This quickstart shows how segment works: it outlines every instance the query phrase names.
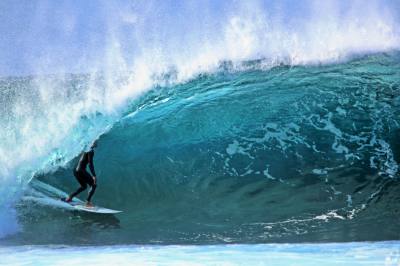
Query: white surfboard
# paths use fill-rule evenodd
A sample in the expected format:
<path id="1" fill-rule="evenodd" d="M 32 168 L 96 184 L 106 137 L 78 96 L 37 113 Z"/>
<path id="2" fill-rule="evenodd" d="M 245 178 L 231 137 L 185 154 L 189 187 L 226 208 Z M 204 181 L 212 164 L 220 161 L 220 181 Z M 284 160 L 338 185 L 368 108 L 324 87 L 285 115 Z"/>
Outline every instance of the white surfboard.
<path id="1" fill-rule="evenodd" d="M 94 213 L 105 214 L 114 214 L 121 213 L 122 211 L 110 209 L 98 206 L 88 207 L 85 206 L 85 202 L 82 201 L 75 197 L 72 202 L 67 203 L 67 202 L 61 200 L 61 198 L 64 198 L 68 196 L 68 194 L 50 185 L 37 180 L 34 180 L 31 184 L 31 189 L 30 194 L 23 197 L 24 200 L 33 201 L 43 205 L 46 205 L 58 208 L 62 208 L 72 210 L 82 211 Z"/>
<path id="2" fill-rule="evenodd" d="M 108 214 L 112 214 L 121 213 L 122 211 L 105 208 L 99 206 L 87 207 L 84 202 L 82 202 L 72 201 L 74 202 L 66 203 L 72 206 L 76 210 L 89 212 L 94 213 Z"/>

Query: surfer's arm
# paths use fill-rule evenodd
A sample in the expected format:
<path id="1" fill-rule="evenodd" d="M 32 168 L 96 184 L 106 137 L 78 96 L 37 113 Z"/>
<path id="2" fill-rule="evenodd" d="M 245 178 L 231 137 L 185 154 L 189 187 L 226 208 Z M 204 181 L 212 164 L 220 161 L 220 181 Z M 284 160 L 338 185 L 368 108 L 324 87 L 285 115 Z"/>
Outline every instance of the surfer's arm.
<path id="1" fill-rule="evenodd" d="M 88 154 L 89 164 L 89 168 L 91 172 L 93 177 L 94 177 L 95 180 L 96 176 L 96 175 L 93 162 L 94 152 L 95 151 L 90 151 Z"/>

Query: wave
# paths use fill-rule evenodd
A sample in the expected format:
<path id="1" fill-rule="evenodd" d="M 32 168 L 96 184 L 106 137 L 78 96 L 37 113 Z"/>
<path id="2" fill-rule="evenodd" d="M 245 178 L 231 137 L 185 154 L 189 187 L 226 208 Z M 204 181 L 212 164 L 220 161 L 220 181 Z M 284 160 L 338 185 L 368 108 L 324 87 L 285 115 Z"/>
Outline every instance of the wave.
<path id="1" fill-rule="evenodd" d="M 61 264 L 65 263 L 65 253 L 68 253 L 69 260 L 80 261 L 85 264 L 92 263 L 101 264 L 106 260 L 117 261 L 122 265 L 156 263 L 154 264 L 177 264 L 190 262 L 204 265 L 217 264 L 230 264 L 234 265 L 249 264 L 265 265 L 270 264 L 290 264 L 309 265 L 321 260 L 328 265 L 340 265 L 372 264 L 397 263 L 399 242 L 393 241 L 392 242 L 362 243 L 292 244 L 229 245 L 171 246 L 162 246 L 156 245 L 146 246 L 126 245 L 93 247 L 95 246 L 78 247 L 64 246 L 40 246 L 0 247 L 0 253 L 5 264 L 25 264 L 32 263 L 37 264 L 56 263 Z M 18 251 L 18 258 L 12 255 Z"/>
<path id="2" fill-rule="evenodd" d="M 97 6 L 69 6 L 55 23 L 47 12 L 53 9 L 52 3 L 38 5 L 32 14 L 26 14 L 28 22 L 31 17 L 37 30 L 34 40 L 26 36 L 33 53 L 27 62 L 21 62 L 33 76 L 1 78 L 0 159 L 1 192 L 0 206 L 1 236 L 17 230 L 7 226 L 15 223 L 16 213 L 13 207 L 22 196 L 28 183 L 38 175 L 51 173 L 69 165 L 72 159 L 93 140 L 118 127 L 135 119 L 143 119 L 142 131 L 136 128 L 127 135 L 143 140 L 143 146 L 138 151 L 166 148 L 170 145 L 187 145 L 197 142 L 212 141 L 225 131 L 234 126 L 239 131 L 247 131 L 239 124 L 247 120 L 262 123 L 252 116 L 241 117 L 240 101 L 235 98 L 235 105 L 224 104 L 225 109 L 212 114 L 216 117 L 223 113 L 226 123 L 213 127 L 202 128 L 194 121 L 208 121 L 196 106 L 217 99 L 228 99 L 232 90 L 221 90 L 216 94 L 202 92 L 213 87 L 206 82 L 215 82 L 214 87 L 224 87 L 226 81 L 219 82 L 218 78 L 248 71 L 283 75 L 278 69 L 299 66 L 315 66 L 329 64 L 346 66 L 347 60 L 378 52 L 388 52 L 389 56 L 380 57 L 371 63 L 367 59 L 360 64 L 384 64 L 387 60 L 392 68 L 395 55 L 391 55 L 400 45 L 398 6 L 390 2 L 354 2 L 351 6 L 344 2 L 308 2 L 301 6 L 301 12 L 295 13 L 291 3 L 252 1 L 245 3 L 184 3 L 179 5 L 180 15 L 170 11 L 173 4 L 166 2 L 161 5 L 151 1 L 146 4 L 107 3 Z M 297 138 L 299 124 L 272 123 L 265 123 L 260 131 L 277 131 L 264 136 L 250 135 L 242 139 L 225 139 L 230 158 L 221 157 L 227 170 L 236 153 L 254 156 L 251 151 L 259 149 L 263 141 L 274 140 L 290 148 L 289 144 Z M 176 112 L 177 108 L 157 110 L 151 106 L 164 106 L 157 99 L 186 87 L 190 87 L 186 101 L 177 103 L 182 108 L 195 107 L 193 114 L 180 113 L 188 124 L 177 124 L 178 120 L 170 121 L 172 128 L 155 126 L 149 121 L 161 121 L 170 112 Z M 358 155 L 342 144 L 350 135 L 341 135 L 330 118 L 317 116 L 308 117 L 310 126 L 335 133 L 335 149 L 350 157 Z M 384 173 L 394 176 L 396 164 L 390 152 L 390 143 L 377 141 L 381 154 L 371 159 Z M 98 22 L 99 30 L 106 41 L 100 42 L 97 35 L 89 32 L 87 45 L 85 49 L 58 44 L 56 39 L 71 38 L 71 45 L 83 42 L 70 32 L 85 32 L 93 22 Z M 264 75 L 252 74 L 236 85 L 245 90 Z M 51 23 L 63 38 L 50 38 L 46 32 Z M 90 8 L 91 14 L 99 14 L 93 21 L 75 10 Z M 279 109 L 284 104 L 279 96 L 274 102 L 266 99 L 269 105 Z M 162 132 L 171 142 L 160 143 L 153 137 Z M 253 172 L 267 173 L 274 179 L 272 165 Z M 32 19 L 39 14 L 48 14 L 49 21 Z M 154 110 L 156 117 L 142 117 L 147 109 Z M 199 132 L 191 137 L 187 135 L 191 125 Z M 173 134 L 168 131 L 183 126 L 188 127 Z M 286 99 L 298 99 L 297 91 L 289 91 L 294 94 Z M 45 49 L 41 44 L 39 36 L 48 41 Z M 313 142 L 304 141 L 304 147 L 313 147 Z M 165 104 L 173 103 L 169 97 L 164 97 Z M 36 55 L 45 50 L 46 59 Z M 308 79 L 288 76 L 300 82 Z M 381 168 L 379 161 L 386 156 L 386 160 Z M 26 12 L 16 7 L 16 12 Z M 89 74 L 64 74 L 77 72 Z M 114 16 L 105 15 L 105 10 Z M 216 75 L 216 80 L 207 79 Z M 92 43 L 103 43 L 94 47 Z M 169 155 L 172 162 L 177 159 Z M 54 75 L 47 73 L 64 73 Z M 273 87 L 277 84 L 266 84 Z"/>
<path id="3" fill-rule="evenodd" d="M 77 243 L 82 236 L 96 232 L 97 237 L 91 236 L 88 243 L 208 243 L 231 242 L 245 243 L 315 241 L 355 241 L 396 239 L 394 224 L 398 183 L 398 164 L 400 152 L 396 139 L 399 128 L 399 80 L 396 74 L 400 66 L 398 53 L 368 56 L 347 63 L 322 66 L 281 66 L 267 70 L 228 71 L 224 68 L 215 73 L 202 75 L 186 83 L 154 88 L 133 101 L 113 126 L 99 138 L 95 161 L 100 185 L 95 197 L 96 204 L 125 211 L 120 220 L 122 229 L 103 231 L 94 224 L 105 222 L 100 218 L 80 218 L 66 223 L 57 210 L 45 209 L 45 216 L 34 203 L 24 202 L 20 208 L 19 220 L 32 242 L 50 220 L 57 230 L 65 231 L 79 224 L 94 223 L 93 227 L 80 229 L 66 237 L 39 238 L 38 243 Z M 67 192 L 77 188 L 71 173 L 77 157 L 51 171 L 35 172 L 35 178 Z M 389 225 L 374 232 L 370 229 L 383 223 Z M 30 224 L 31 217 L 39 217 L 40 222 Z M 352 231 L 350 235 L 340 233 L 344 227 Z M 93 122 L 83 117 L 81 123 L 87 125 Z"/>
<path id="4" fill-rule="evenodd" d="M 10 22 L 14 16 L 26 17 L 25 21 L 19 21 L 16 26 L 23 28 L 28 20 L 30 28 L 35 28 L 35 34 L 25 34 L 23 43 L 13 42 L 16 37 L 12 27 L 4 33 L 6 44 L 10 46 L 10 52 L 29 51 L 29 56 L 24 57 L 20 56 L 18 62 L 9 62 L 12 67 L 2 67 L 2 72 L 8 73 L 18 63 L 24 66 L 19 72 L 30 74 L 57 73 L 90 73 L 101 70 L 113 76 L 117 73 L 134 70 L 138 75 L 131 80 L 136 88 L 151 83 L 151 77 L 157 73 L 163 73 L 172 67 L 177 69 L 177 75 L 180 80 L 192 77 L 194 73 L 211 71 L 222 61 L 240 61 L 268 58 L 270 62 L 284 61 L 295 64 L 333 62 L 345 59 L 352 54 L 384 51 L 399 48 L 399 5 L 393 1 L 369 1 L 367 5 L 362 1 L 304 1 L 300 2 L 288 1 L 259 1 L 255 0 L 243 2 L 229 1 L 222 3 L 211 3 L 204 1 L 193 3 L 179 3 L 169 0 L 160 4 L 158 0 L 135 3 L 121 1 L 96 5 L 84 4 L 76 5 L 70 4 L 60 5 L 49 2 L 34 6 L 28 10 L 24 6 L 12 5 L 8 14 Z"/>

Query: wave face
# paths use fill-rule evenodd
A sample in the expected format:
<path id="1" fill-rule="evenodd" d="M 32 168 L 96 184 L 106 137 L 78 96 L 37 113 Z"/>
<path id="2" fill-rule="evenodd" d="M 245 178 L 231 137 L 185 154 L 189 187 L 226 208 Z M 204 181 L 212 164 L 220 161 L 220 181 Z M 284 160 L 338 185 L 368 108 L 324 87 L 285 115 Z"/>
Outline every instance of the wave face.
<path id="1" fill-rule="evenodd" d="M 400 56 L 396 53 L 367 56 L 347 63 L 324 66 L 281 66 L 266 70 L 258 70 L 258 62 L 249 62 L 247 71 L 231 71 L 227 65 L 217 73 L 202 75 L 184 84 L 164 87 L 156 87 L 133 102 L 120 120 L 105 134 L 100 137 L 95 163 L 99 178 L 99 187 L 94 199 L 97 204 L 125 211 L 117 220 L 93 216 L 77 215 L 65 222 L 66 212 L 25 202 L 18 207 L 23 232 L 10 239 L 39 243 L 212 243 L 229 242 L 242 243 L 314 241 L 349 241 L 398 239 L 398 219 L 399 199 L 398 164 L 400 153 L 398 138 L 400 131 Z M 40 174 L 36 178 L 69 192 L 77 186 L 71 174 L 76 159 L 51 174 Z M 50 225 L 58 234 L 39 237 Z"/>
<path id="2" fill-rule="evenodd" d="M 399 5 L 393 1 L 353 1 L 306 1 L 300 4 L 295 1 L 257 1 L 213 3 L 208 1 L 178 3 L 174 1 L 148 1 L 134 4 L 122 1 L 104 2 L 97 5 L 44 2 L 27 7 L 9 2 L 2 3 L 8 14 L 2 14 L 4 48 L 0 54 L 0 76 L 10 75 L 0 79 L 0 238 L 20 231 L 16 238 L 34 241 L 35 235 L 47 227 L 52 211 L 32 206 L 20 199 L 30 193 L 30 186 L 36 178 L 69 191 L 74 187 L 70 172 L 78 154 L 101 135 L 100 146 L 96 159 L 105 191 L 96 195 L 99 204 L 113 204 L 129 213 L 121 222 L 127 228 L 142 228 L 144 233 L 134 239 L 141 241 L 183 242 L 193 238 L 203 241 L 294 241 L 293 234 L 311 230 L 310 220 L 322 225 L 324 220 L 361 216 L 371 203 L 395 185 L 398 163 L 395 138 L 397 126 L 398 52 L 400 48 Z M 127 242 L 133 235 L 111 231 L 109 241 Z M 359 226 L 355 226 L 354 240 L 366 238 Z M 33 229 L 29 221 L 33 217 L 42 221 Z M 77 234 L 65 232 L 65 238 L 77 241 Z M 63 219 L 58 229 L 69 231 Z M 147 230 L 149 224 L 157 225 L 157 231 Z M 388 228 L 384 239 L 394 238 Z M 290 216 L 299 221 L 300 225 L 292 225 Z M 337 227 L 326 222 L 330 233 Z M 64 238 L 57 240 L 50 237 L 48 242 L 62 242 Z M 272 227 L 270 234 L 263 229 Z M 300 205 L 290 204 L 290 199 Z"/>

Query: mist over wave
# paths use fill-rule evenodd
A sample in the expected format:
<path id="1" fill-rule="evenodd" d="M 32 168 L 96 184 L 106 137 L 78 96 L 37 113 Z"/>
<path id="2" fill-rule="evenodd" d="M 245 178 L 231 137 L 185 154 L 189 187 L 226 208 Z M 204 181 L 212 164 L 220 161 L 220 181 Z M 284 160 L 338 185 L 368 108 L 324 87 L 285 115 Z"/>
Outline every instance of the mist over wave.
<path id="1" fill-rule="evenodd" d="M 2 4 L 9 13 L 2 13 L 1 20 L 6 21 L 17 14 L 25 18 L 9 29 L 2 28 L 6 48 L 0 55 L 3 60 L 0 69 L 3 76 L 22 75 L 26 77 L 1 78 L 0 159 L 1 192 L 0 207 L 1 236 L 15 231 L 15 211 L 12 207 L 19 199 L 30 180 L 39 173 L 48 173 L 68 164 L 90 142 L 109 130 L 128 111 L 132 101 L 150 89 L 159 86 L 171 86 L 187 82 L 201 74 L 217 72 L 224 68 L 234 71 L 253 69 L 267 70 L 278 65 L 316 65 L 329 63 L 337 64 L 357 56 L 378 52 L 388 52 L 400 49 L 399 6 L 392 1 L 355 1 L 350 4 L 343 1 L 306 1 L 299 4 L 293 1 L 262 1 L 213 3 L 208 1 L 192 3 L 177 3 L 172 1 L 128 3 L 123 1 L 105 2 L 95 5 L 70 2 L 56 3 L 50 1 L 24 8 L 7 1 Z M 13 42 L 12 32 L 16 29 L 22 29 L 22 42 Z M 234 141 L 231 151 L 239 149 Z M 87 13 L 94 14 L 90 19 Z"/>

